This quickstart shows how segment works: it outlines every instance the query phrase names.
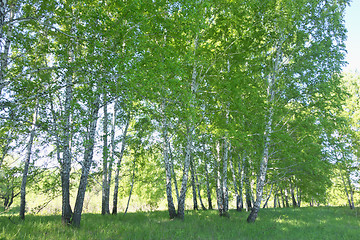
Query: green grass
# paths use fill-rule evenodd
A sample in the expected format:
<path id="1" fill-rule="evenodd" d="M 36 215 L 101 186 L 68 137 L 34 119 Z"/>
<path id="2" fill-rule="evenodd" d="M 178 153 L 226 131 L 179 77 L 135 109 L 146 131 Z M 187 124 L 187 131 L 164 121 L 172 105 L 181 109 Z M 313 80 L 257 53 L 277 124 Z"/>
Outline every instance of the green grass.
<path id="1" fill-rule="evenodd" d="M 184 221 L 176 220 L 169 220 L 167 211 L 128 213 L 125 217 L 124 214 L 103 216 L 96 214 L 84 214 L 79 229 L 61 226 L 59 215 L 47 216 L 38 216 L 28 215 L 23 223 L 17 216 L 10 219 L 4 215 L 0 217 L 0 239 L 91 239 L 102 239 L 107 240 L 114 239 L 317 239 L 360 239 L 360 217 L 355 212 L 343 207 L 326 207 L 312 208 L 308 207 L 293 209 L 262 209 L 257 220 L 254 224 L 245 223 L 248 213 L 242 212 L 230 211 L 231 218 L 220 218 L 216 211 L 187 211 Z"/>

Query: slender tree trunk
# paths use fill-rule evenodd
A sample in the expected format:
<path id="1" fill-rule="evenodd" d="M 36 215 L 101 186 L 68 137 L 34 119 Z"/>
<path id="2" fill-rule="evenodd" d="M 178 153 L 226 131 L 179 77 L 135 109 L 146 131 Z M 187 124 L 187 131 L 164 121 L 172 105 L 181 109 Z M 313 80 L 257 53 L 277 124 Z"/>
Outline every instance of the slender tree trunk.
<path id="1" fill-rule="evenodd" d="M 117 213 L 118 194 L 119 182 L 119 175 L 121 164 L 126 144 L 126 138 L 129 125 L 130 121 L 130 112 L 125 126 L 125 127 L 122 138 L 122 144 L 120 153 L 118 157 L 118 161 L 117 163 L 115 175 L 114 180 L 114 185 L 113 204 L 113 209 L 112 214 L 116 215 Z"/>
<path id="2" fill-rule="evenodd" d="M 276 187 L 276 190 L 274 192 L 274 208 L 278 207 L 277 206 L 277 194 L 278 190 Z"/>
<path id="3" fill-rule="evenodd" d="M 70 179 L 71 163 L 70 140 L 70 114 L 71 108 L 70 104 L 71 98 L 71 87 L 68 80 L 65 95 L 65 108 L 63 114 L 62 114 L 64 122 L 65 122 L 63 126 L 59 126 L 54 107 L 53 102 L 52 96 L 50 96 L 51 100 L 50 105 L 53 118 L 54 133 L 56 141 L 55 142 L 56 147 L 57 159 L 60 165 L 61 184 L 62 194 L 62 224 L 67 225 L 71 222 L 72 212 L 70 204 Z M 62 129 L 62 140 L 58 133 L 58 128 Z M 61 159 L 61 152 L 63 156 Z"/>
<path id="4" fill-rule="evenodd" d="M 215 168 L 216 166 L 217 178 L 216 176 L 217 186 L 216 190 L 218 209 L 220 217 L 221 216 L 227 216 L 227 212 L 225 208 L 226 206 L 225 207 L 224 191 L 224 187 L 223 185 L 224 183 L 222 174 L 223 172 L 221 168 L 225 165 L 221 165 L 223 159 L 221 158 L 220 149 L 220 144 L 218 141 L 216 145 L 217 153 L 217 160 L 215 161 L 216 165 Z"/>
<path id="5" fill-rule="evenodd" d="M 233 165 L 231 156 L 230 154 L 229 163 L 229 164 L 232 174 L 234 188 L 236 199 L 236 209 L 237 211 L 241 211 L 240 201 L 240 197 L 238 191 L 237 184 L 237 180 L 235 175 L 235 171 Z"/>
<path id="6" fill-rule="evenodd" d="M 203 203 L 201 195 L 200 184 L 198 180 L 198 177 L 195 171 L 195 176 L 196 184 L 198 192 L 199 199 L 202 209 L 202 210 L 206 210 L 206 208 Z"/>
<path id="7" fill-rule="evenodd" d="M 294 184 L 290 184 L 290 190 L 291 194 L 292 202 L 293 207 L 297 207 L 297 202 L 295 196 L 295 191 L 293 185 Z"/>
<path id="8" fill-rule="evenodd" d="M 35 111 L 33 117 L 33 121 L 30 134 L 29 139 L 27 146 L 26 157 L 24 163 L 24 167 L 22 179 L 20 193 L 21 191 L 20 208 L 20 217 L 23 221 L 25 219 L 25 215 L 26 197 L 26 187 L 28 172 L 31 158 L 33 141 L 35 136 L 36 124 L 38 113 L 38 103 L 36 103 L 36 106 Z"/>
<path id="9" fill-rule="evenodd" d="M 297 188 L 297 204 L 300 208 L 301 206 L 301 189 Z"/>
<path id="10" fill-rule="evenodd" d="M 112 120 L 110 138 L 110 147 L 111 145 L 110 159 L 108 171 L 108 175 L 107 180 L 108 180 L 107 187 L 106 191 L 108 192 L 107 204 L 109 208 L 110 208 L 110 188 L 112 176 L 113 165 L 115 161 L 115 153 L 116 149 L 115 136 L 115 131 L 117 122 L 116 117 L 117 119 L 117 113 L 118 97 L 115 101 L 113 109 L 113 113 Z M 109 210 L 109 214 L 110 213 L 110 209 Z"/>
<path id="11" fill-rule="evenodd" d="M 249 161 L 246 155 L 244 158 L 244 167 L 243 165 L 244 171 L 243 170 L 244 174 L 245 190 L 246 212 L 247 211 L 251 211 L 252 207 L 252 203 L 251 188 L 249 178 Z"/>
<path id="12" fill-rule="evenodd" d="M 348 190 L 347 182 L 346 182 L 344 177 L 342 173 L 341 172 L 341 168 L 340 170 L 340 174 L 344 187 L 348 202 L 350 209 L 354 209 L 353 198 L 352 190 L 350 189 Z M 351 188 L 351 185 L 349 185 L 349 188 Z M 349 184 L 351 184 L 350 182 L 349 180 Z M 351 192 L 351 197 L 350 195 Z"/>
<path id="13" fill-rule="evenodd" d="M 3 28 L 5 21 L 5 17 L 7 13 L 8 10 L 9 12 L 9 22 L 13 21 L 14 15 L 13 11 L 7 8 L 7 0 L 0 0 L 0 38 L 3 42 L 1 43 L 4 44 L 3 50 L 5 51 L 1 52 L 0 65 L 0 96 L 2 91 L 2 90 L 7 84 L 5 81 L 5 77 L 4 73 L 6 72 L 8 64 L 8 60 L 9 56 L 11 41 L 13 27 L 12 23 L 8 24 L 7 32 L 6 32 L 4 37 Z"/>
<path id="14" fill-rule="evenodd" d="M 222 171 L 223 169 L 222 175 L 223 184 L 222 182 L 223 191 L 221 192 L 223 192 L 224 210 L 226 212 L 228 212 L 228 195 L 227 178 L 227 169 L 229 150 L 230 146 L 228 146 L 227 139 L 224 139 L 224 146 L 223 151 L 224 149 L 223 162 L 223 166 Z"/>
<path id="15" fill-rule="evenodd" d="M 284 190 L 285 197 L 285 201 L 287 209 L 289 206 L 290 208 L 288 197 L 288 192 L 286 187 Z"/>
<path id="16" fill-rule="evenodd" d="M 176 212 L 175 207 L 173 202 L 172 191 L 172 181 L 171 177 L 172 173 L 172 168 L 171 163 L 169 159 L 169 151 L 168 146 L 169 148 L 167 132 L 168 126 L 166 117 L 164 112 L 163 120 L 163 124 L 162 128 L 163 132 L 163 154 L 165 167 L 166 181 L 166 193 L 168 206 L 168 210 L 170 219 L 172 219 L 176 217 Z M 165 113 L 165 103 L 163 103 L 163 110 Z"/>
<path id="17" fill-rule="evenodd" d="M 175 172 L 174 168 L 173 157 L 171 147 L 170 141 L 168 141 L 168 148 L 170 156 L 171 170 L 172 177 L 175 189 L 177 200 L 178 202 L 179 200 L 179 193 L 177 181 Z"/>
<path id="18" fill-rule="evenodd" d="M 193 158 L 191 156 L 190 164 L 191 180 L 192 191 L 193 199 L 193 208 L 194 210 L 198 210 L 197 195 L 196 191 L 195 176 L 195 171 L 193 162 Z"/>
<path id="19" fill-rule="evenodd" d="M 271 195 L 273 187 L 273 185 L 272 183 L 270 191 L 266 200 L 263 206 L 263 208 L 267 208 L 266 207 Z"/>
<path id="20" fill-rule="evenodd" d="M 107 100 L 107 94 L 105 91 L 103 94 L 103 110 L 104 114 L 103 121 L 103 171 L 102 192 L 102 208 L 101 213 L 102 215 L 110 213 L 109 208 L 109 191 L 108 183 L 109 185 L 108 178 L 108 137 L 107 139 L 108 131 L 108 121 Z"/>
<path id="21" fill-rule="evenodd" d="M 71 134 L 71 112 L 72 90 L 72 77 L 67 77 L 67 83 L 65 91 L 65 101 L 64 118 L 65 124 L 63 132 L 64 135 L 62 145 L 63 157 L 61 169 L 62 181 L 62 223 L 68 225 L 66 224 L 70 224 L 71 218 L 73 213 L 71 209 L 70 200 L 70 183 L 71 161 L 71 152 L 70 148 Z"/>
<path id="22" fill-rule="evenodd" d="M 268 163 L 270 154 L 270 145 L 271 141 L 272 127 L 274 111 L 275 93 L 274 85 L 277 77 L 276 76 L 280 65 L 282 61 L 282 57 L 281 46 L 282 42 L 280 40 L 276 47 L 275 52 L 276 56 L 274 60 L 274 65 L 271 73 L 268 78 L 267 94 L 268 100 L 267 98 L 268 104 L 268 111 L 266 115 L 266 122 L 264 135 L 265 139 L 262 157 L 262 160 L 260 164 L 260 170 L 257 178 L 256 195 L 256 200 L 251 212 L 247 219 L 247 222 L 252 223 L 256 220 L 260 207 L 262 199 L 263 191 L 265 185 L 267 170 Z"/>
<path id="23" fill-rule="evenodd" d="M 243 202 L 243 198 L 244 178 L 244 169 L 246 154 L 244 154 L 242 161 L 240 161 L 240 157 L 240 154 L 239 157 L 238 171 L 240 175 L 240 184 L 239 189 L 240 205 L 240 210 L 244 209 L 243 208 L 244 203 Z M 240 162 L 242 163 L 240 165 Z"/>
<path id="24" fill-rule="evenodd" d="M 183 220 L 185 211 L 185 200 L 187 188 L 188 176 L 189 169 L 192 156 L 193 146 L 193 137 L 195 128 L 193 122 L 193 118 L 190 114 L 190 119 L 187 128 L 186 143 L 186 147 L 184 164 L 182 181 L 181 185 L 181 189 L 178 203 L 178 207 L 177 218 Z M 195 104 L 197 89 L 198 91 L 198 84 L 197 79 L 198 75 L 197 68 L 197 62 L 195 61 L 193 68 L 191 80 L 191 91 L 190 108 L 193 109 Z M 198 36 L 197 34 L 194 43 L 194 57 L 198 46 Z"/>
<path id="25" fill-rule="evenodd" d="M 136 159 L 136 155 L 135 153 L 133 164 L 133 170 L 132 174 L 131 187 L 129 194 L 129 195 L 126 208 L 124 213 L 124 217 L 125 216 L 128 210 L 129 205 L 131 198 L 134 184 L 135 178 L 135 167 Z"/>
<path id="26" fill-rule="evenodd" d="M 213 209 L 212 205 L 211 192 L 209 180 L 209 174 L 207 164 L 205 160 L 204 169 L 205 167 L 206 181 L 207 193 L 208 205 L 208 209 Z M 209 160 L 208 152 L 206 151 L 205 144 L 203 144 L 203 148 L 204 152 L 208 158 Z"/>
<path id="27" fill-rule="evenodd" d="M 187 127 L 187 137 L 186 135 L 187 143 L 185 155 L 185 159 L 184 164 L 182 181 L 180 195 L 178 203 L 178 209 L 177 218 L 184 220 L 185 202 L 185 200 L 187 188 L 188 176 L 192 152 L 192 137 L 194 129 L 191 125 L 191 127 Z"/>
<path id="28" fill-rule="evenodd" d="M 89 116 L 89 129 L 87 135 L 85 140 L 84 138 L 85 146 L 84 159 L 82 163 L 82 171 L 79 185 L 73 215 L 72 222 L 71 222 L 74 227 L 79 227 L 80 225 L 81 217 L 86 189 L 88 180 L 88 176 L 93 160 L 93 151 L 95 143 L 95 136 L 98 116 L 99 106 L 99 98 L 97 98 L 94 103 Z"/>
<path id="29" fill-rule="evenodd" d="M 353 195 L 354 197 L 354 190 L 351 183 L 350 176 L 351 175 L 347 174 L 347 180 L 349 188 L 350 196 L 350 200 L 351 204 L 350 209 L 354 210 L 355 208 L 354 199 Z"/>

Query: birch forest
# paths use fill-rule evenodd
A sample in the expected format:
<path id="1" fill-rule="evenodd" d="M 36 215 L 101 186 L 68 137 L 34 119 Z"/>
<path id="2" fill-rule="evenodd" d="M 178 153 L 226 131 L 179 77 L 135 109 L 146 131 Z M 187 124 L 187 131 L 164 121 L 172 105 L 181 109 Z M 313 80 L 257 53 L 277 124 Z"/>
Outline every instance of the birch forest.
<path id="1" fill-rule="evenodd" d="M 89 202 L 98 206 L 101 214 L 125 214 L 132 209 L 135 199 L 142 204 L 140 209 L 166 209 L 170 219 L 186 219 L 186 211 L 215 209 L 223 219 L 230 217 L 229 209 L 248 212 L 247 222 L 254 223 L 263 208 L 294 207 L 345 204 L 353 210 L 359 202 L 360 74 L 343 72 L 346 34 L 343 13 L 350 0 L 102 0 L 0 0 L 0 204 L 4 211 L 17 206 L 20 219 L 26 219 L 26 215 L 40 212 L 59 198 L 58 212 L 64 225 L 80 226 L 82 214 L 87 211 Z M 33 196 L 42 196 L 42 200 L 34 203 Z"/>

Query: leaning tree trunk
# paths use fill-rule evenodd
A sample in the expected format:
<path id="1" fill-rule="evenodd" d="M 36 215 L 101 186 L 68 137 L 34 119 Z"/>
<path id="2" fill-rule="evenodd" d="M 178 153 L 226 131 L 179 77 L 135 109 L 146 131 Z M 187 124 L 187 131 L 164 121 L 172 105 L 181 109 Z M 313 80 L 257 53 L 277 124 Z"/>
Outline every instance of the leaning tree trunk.
<path id="1" fill-rule="evenodd" d="M 32 126 L 31 130 L 27 147 L 26 156 L 24 163 L 24 167 L 21 185 L 20 194 L 21 192 L 20 205 L 20 217 L 23 221 L 25 219 L 25 215 L 26 195 L 26 187 L 28 172 L 31 158 L 33 141 L 35 136 L 36 123 L 38 114 L 38 103 L 36 103 L 36 106 L 33 118 Z"/>
<path id="2" fill-rule="evenodd" d="M 181 185 L 181 189 L 178 203 L 178 207 L 177 218 L 178 218 L 182 220 L 184 219 L 185 207 L 185 200 L 187 188 L 188 176 L 192 152 L 193 143 L 192 142 L 192 136 L 194 129 L 193 127 L 187 127 L 187 134 L 186 138 L 187 142 L 185 155 L 185 159 L 184 164 L 182 181 Z"/>
<path id="3" fill-rule="evenodd" d="M 195 128 L 191 114 L 187 128 L 186 139 L 186 146 L 184 164 L 182 180 L 181 185 L 181 189 L 178 203 L 178 207 L 177 218 L 183 220 L 185 211 L 185 200 L 187 188 L 188 176 L 189 169 L 192 156 L 193 146 L 193 136 Z M 194 107 L 198 85 L 197 79 L 198 75 L 197 68 L 197 64 L 195 61 L 193 68 L 191 80 L 191 90 L 190 109 L 194 109 Z M 196 36 L 194 44 L 194 57 L 198 46 L 198 36 Z"/>
<path id="4" fill-rule="evenodd" d="M 295 192 L 293 184 L 290 184 L 290 190 L 292 201 L 292 203 L 293 207 L 297 207 L 297 202 L 295 196 Z"/>
<path id="5" fill-rule="evenodd" d="M 92 164 L 93 158 L 93 153 L 95 142 L 95 137 L 97 122 L 99 107 L 99 99 L 97 98 L 94 103 L 94 105 L 91 109 L 89 120 L 90 121 L 89 125 L 89 129 L 86 138 L 84 141 L 85 146 L 84 159 L 82 163 L 82 171 L 76 199 L 74 210 L 73 217 L 71 222 L 73 226 L 78 227 L 80 226 L 81 217 L 86 189 L 88 180 L 88 175 Z"/>
<path id="6" fill-rule="evenodd" d="M 165 167 L 166 181 L 166 193 L 168 206 L 168 210 L 170 219 L 172 219 L 176 217 L 176 212 L 175 207 L 173 202 L 172 191 L 172 168 L 171 163 L 169 159 L 169 148 L 167 132 L 168 127 L 166 117 L 164 112 L 163 120 L 163 124 L 162 128 L 163 132 L 163 154 Z M 164 102 L 163 110 L 165 113 L 165 104 Z"/>
<path id="7" fill-rule="evenodd" d="M 119 174 L 122 160 L 126 144 L 126 138 L 129 125 L 130 121 L 130 113 L 129 113 L 123 134 L 122 139 L 122 144 L 119 156 L 118 155 L 118 160 L 117 164 L 116 169 L 114 180 L 114 185 L 113 204 L 113 209 L 112 214 L 116 215 L 117 213 L 118 196 L 119 180 Z"/>
<path id="8" fill-rule="evenodd" d="M 206 208 L 203 203 L 201 195 L 200 185 L 197 174 L 196 173 L 195 171 L 195 177 L 196 183 L 198 194 L 199 199 L 201 207 L 202 207 L 202 210 L 206 210 Z"/>
<path id="9" fill-rule="evenodd" d="M 108 214 L 110 213 L 109 208 L 109 189 L 108 184 L 109 186 L 108 177 L 108 137 L 107 139 L 108 131 L 108 121 L 107 100 L 107 94 L 105 89 L 104 88 L 103 99 L 103 110 L 104 114 L 103 121 L 103 170 L 102 175 L 103 173 L 102 190 L 102 207 L 101 214 L 103 215 Z"/>
<path id="10" fill-rule="evenodd" d="M 350 176 L 351 175 L 347 174 L 347 182 L 349 187 L 350 197 L 350 203 L 351 201 L 350 209 L 353 209 L 351 210 L 355 209 L 354 198 L 354 188 L 353 188 L 351 183 Z"/>
<path id="11" fill-rule="evenodd" d="M 134 185 L 135 179 L 135 170 L 136 158 L 136 154 L 135 152 L 133 164 L 132 178 L 131 182 L 131 186 L 128 199 L 126 208 L 124 213 L 124 217 L 125 216 L 128 210 L 131 198 Z"/>
<path id="12" fill-rule="evenodd" d="M 190 164 L 191 180 L 192 191 L 193 199 L 193 208 L 194 210 L 198 210 L 197 197 L 196 189 L 195 178 L 195 171 L 193 162 L 193 158 L 191 156 Z"/>
<path id="13" fill-rule="evenodd" d="M 175 172 L 174 167 L 173 157 L 171 149 L 170 141 L 168 141 L 168 147 L 170 160 L 171 168 L 171 175 L 172 173 L 171 177 L 173 180 L 175 190 L 177 199 L 178 202 L 179 200 L 179 193 L 177 181 Z"/>
<path id="14" fill-rule="evenodd" d="M 272 183 L 270 191 L 267 198 L 266 199 L 265 204 L 264 202 L 263 208 L 266 208 L 269 200 L 270 199 L 273 187 L 273 183 Z"/>
<path id="15" fill-rule="evenodd" d="M 351 189 L 348 190 L 347 182 L 346 182 L 344 177 L 342 173 L 341 172 L 341 168 L 340 170 L 340 174 L 344 187 L 344 188 L 347 198 L 350 209 L 354 209 L 353 199 L 353 195 Z M 351 187 L 351 185 L 349 185 L 350 189 Z M 351 195 L 350 197 L 350 193 L 351 191 Z M 348 182 L 351 184 L 350 181 Z"/>
<path id="16" fill-rule="evenodd" d="M 270 149 L 272 129 L 273 118 L 274 112 L 274 107 L 273 105 L 275 101 L 275 87 L 276 75 L 278 71 L 280 63 L 284 60 L 282 59 L 281 44 L 281 40 L 276 47 L 275 52 L 276 55 L 274 61 L 274 65 L 272 69 L 271 73 L 268 77 L 267 96 L 268 109 L 266 116 L 266 122 L 264 136 L 264 146 L 262 156 L 262 160 L 260 164 L 260 170 L 257 178 L 256 195 L 256 200 L 251 212 L 247 219 L 247 222 L 252 223 L 256 220 L 261 205 L 262 197 L 266 179 L 268 163 L 270 155 Z"/>

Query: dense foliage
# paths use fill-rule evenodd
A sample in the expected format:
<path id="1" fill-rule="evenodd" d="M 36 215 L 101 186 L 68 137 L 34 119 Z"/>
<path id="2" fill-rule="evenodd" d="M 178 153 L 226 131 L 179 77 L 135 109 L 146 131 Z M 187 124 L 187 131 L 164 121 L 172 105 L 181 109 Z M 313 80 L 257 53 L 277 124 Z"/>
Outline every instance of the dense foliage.
<path id="1" fill-rule="evenodd" d="M 5 208 L 9 208 L 14 198 L 21 195 L 20 216 L 25 217 L 26 187 L 32 180 L 50 178 L 38 182 L 39 188 L 48 190 L 50 196 L 62 195 L 62 223 L 79 226 L 88 187 L 101 186 L 101 214 L 118 213 L 118 194 L 129 195 L 127 205 L 134 193 L 153 208 L 166 196 L 170 218 L 184 218 L 185 203 L 191 194 L 194 209 L 212 208 L 214 195 L 221 216 L 228 216 L 229 197 L 235 197 L 237 209 L 252 210 L 247 222 L 255 222 L 259 209 L 272 198 L 275 206 L 300 206 L 303 200 L 312 204 L 326 202 L 336 178 L 340 178 L 351 208 L 354 208 L 354 196 L 358 182 L 358 104 L 354 104 L 359 98 L 358 75 L 341 77 L 341 68 L 344 64 L 345 32 L 343 16 L 348 0 L 328 0 L 294 1 L 290 0 L 210 1 L 165 0 L 153 1 L 65 1 L 1 0 L 0 145 L 1 196 Z M 78 188 L 74 205 L 70 194 Z M 21 159 L 22 165 L 15 165 L 11 159 Z"/>

